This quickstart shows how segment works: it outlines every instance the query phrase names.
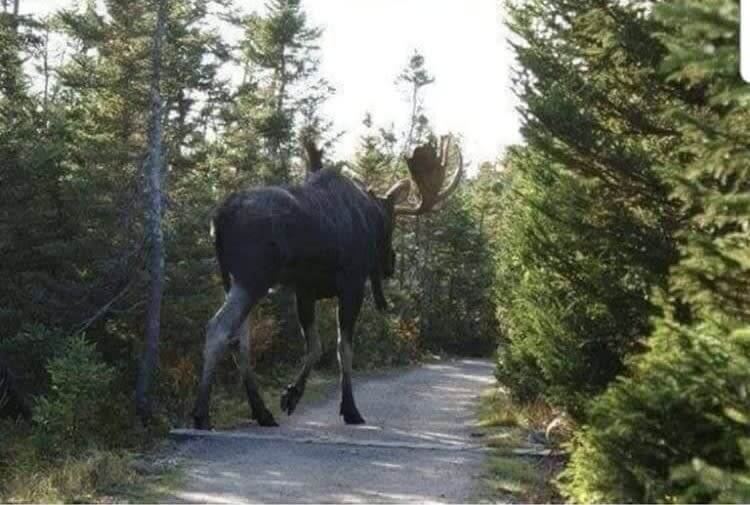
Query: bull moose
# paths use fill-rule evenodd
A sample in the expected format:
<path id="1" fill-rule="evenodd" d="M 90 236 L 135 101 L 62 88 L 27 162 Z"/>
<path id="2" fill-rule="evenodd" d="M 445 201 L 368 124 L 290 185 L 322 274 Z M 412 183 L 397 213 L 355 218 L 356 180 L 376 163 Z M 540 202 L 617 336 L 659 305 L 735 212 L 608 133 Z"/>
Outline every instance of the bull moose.
<path id="1" fill-rule="evenodd" d="M 289 287 L 295 292 L 299 326 L 306 342 L 306 352 L 301 370 L 281 398 L 281 409 L 291 416 L 302 396 L 308 375 L 323 353 L 315 325 L 315 302 L 327 298 L 338 298 L 338 357 L 341 375 L 341 394 L 340 413 L 348 425 L 365 423 L 355 404 L 351 383 L 354 327 L 363 301 L 366 282 L 369 278 L 375 304 L 380 311 L 388 308 L 381 282 L 394 274 L 395 260 L 392 239 L 396 216 L 424 214 L 437 209 L 460 184 L 464 168 L 460 150 L 456 149 L 458 166 L 451 180 L 445 184 L 452 143 L 451 136 L 441 137 L 439 148 L 434 142 L 416 148 L 407 163 L 411 177 L 418 187 L 421 201 L 417 206 L 405 206 L 412 185 L 408 179 L 398 182 L 382 197 L 334 170 L 322 169 L 321 153 L 313 146 L 307 146 L 311 173 L 306 183 L 298 187 L 266 187 L 232 194 L 218 208 L 212 222 L 216 253 L 226 295 L 224 304 L 208 324 L 198 395 L 193 415 L 196 429 L 209 429 L 210 390 L 216 364 L 230 341 L 239 339 L 241 372 L 253 418 L 262 426 L 277 426 L 275 419 L 265 405 L 254 373 L 250 366 L 250 334 L 247 320 L 250 310 L 277 284 Z"/>

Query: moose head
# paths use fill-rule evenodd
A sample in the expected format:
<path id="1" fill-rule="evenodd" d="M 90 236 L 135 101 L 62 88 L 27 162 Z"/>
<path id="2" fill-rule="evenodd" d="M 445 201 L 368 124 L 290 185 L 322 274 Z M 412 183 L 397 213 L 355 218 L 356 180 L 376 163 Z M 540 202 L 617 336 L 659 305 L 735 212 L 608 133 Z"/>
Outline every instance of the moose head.
<path id="1" fill-rule="evenodd" d="M 433 142 L 415 148 L 412 156 L 404 158 L 412 178 L 399 181 L 383 197 L 377 196 L 370 190 L 368 194 L 378 202 L 385 217 L 384 243 L 382 249 L 379 248 L 378 255 L 381 271 L 384 278 L 390 278 L 395 270 L 395 254 L 392 243 L 393 234 L 397 217 L 415 217 L 439 210 L 448 197 L 457 189 L 463 176 L 463 159 L 460 149 L 456 149 L 457 166 L 449 183 L 445 185 L 453 142 L 452 136 L 442 136 L 438 147 Z M 409 206 L 404 205 L 411 193 L 412 181 L 417 187 L 420 200 L 418 204 Z"/>

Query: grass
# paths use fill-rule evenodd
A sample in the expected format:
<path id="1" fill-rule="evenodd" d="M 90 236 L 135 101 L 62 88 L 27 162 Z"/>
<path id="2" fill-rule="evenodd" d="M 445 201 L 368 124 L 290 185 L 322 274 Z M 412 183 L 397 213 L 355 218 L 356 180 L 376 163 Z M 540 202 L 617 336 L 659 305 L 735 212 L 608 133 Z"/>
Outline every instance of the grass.
<path id="1" fill-rule="evenodd" d="M 557 457 L 527 457 L 513 454 L 512 450 L 529 446 L 527 440 L 530 433 L 542 431 L 555 416 L 553 409 L 541 403 L 529 405 L 518 405 L 503 388 L 493 387 L 482 392 L 478 416 L 478 426 L 484 441 L 493 451 L 485 465 L 481 500 L 529 503 L 558 503 L 562 501 L 553 481 L 562 469 L 562 460 Z"/>
<path id="2" fill-rule="evenodd" d="M 38 455 L 26 455 L 22 461 L 13 462 L 3 479 L 3 485 L 0 491 L 0 502 L 17 503 L 84 503 L 97 501 L 99 497 L 107 494 L 117 486 L 131 485 L 139 483 L 139 477 L 130 464 L 130 456 L 127 452 L 111 451 L 91 451 L 77 456 L 69 456 L 53 462 L 46 461 Z"/>
<path id="3" fill-rule="evenodd" d="M 162 467 L 151 465 L 145 460 L 160 452 L 164 444 L 169 422 L 159 417 L 151 430 L 134 430 L 126 436 L 129 449 L 93 449 L 66 456 L 50 457 L 34 440 L 33 428 L 22 423 L 0 422 L 0 503 L 78 503 L 113 502 L 152 503 L 164 501 L 180 484 L 183 474 L 179 467 L 174 465 Z M 212 420 L 217 429 L 237 428 L 250 422 L 249 410 L 244 390 L 239 384 L 217 388 L 212 403 Z M 266 403 L 277 419 L 282 419 L 279 402 L 281 395 L 297 369 L 278 369 L 274 375 L 261 377 Z M 302 403 L 315 403 L 330 391 L 337 381 L 332 371 L 311 373 Z M 147 453 L 145 459 L 138 451 Z M 142 468 L 151 466 L 145 473 Z"/>
<path id="4" fill-rule="evenodd" d="M 485 427 L 517 427 L 527 430 L 543 431 L 547 425 L 557 415 L 551 407 L 541 402 L 527 405 L 520 405 L 512 400 L 508 392 L 500 387 L 492 387 L 482 392 L 479 415 L 479 425 Z"/>
<path id="5" fill-rule="evenodd" d="M 132 449 L 102 449 L 92 448 L 74 453 L 50 456 L 49 451 L 35 443 L 33 430 L 26 424 L 4 421 L 0 426 L 0 503 L 84 503 L 134 501 L 157 501 L 162 482 L 174 481 L 177 469 L 168 471 L 161 475 L 145 476 L 138 469 L 138 454 L 132 451 L 137 448 L 148 451 L 155 447 L 154 441 L 162 440 L 142 431 L 132 430 Z M 130 493 L 135 491 L 141 494 L 136 499 L 131 500 L 124 498 Z M 155 500 L 145 500 L 151 496 Z M 164 434 L 159 432 L 156 437 Z"/>
<path id="6" fill-rule="evenodd" d="M 555 487 L 551 483 L 551 479 L 556 475 L 556 469 L 547 462 L 533 458 L 502 456 L 491 456 L 486 465 L 486 469 L 489 476 L 483 480 L 494 501 L 511 499 L 509 500 L 525 503 L 560 503 L 561 499 Z"/>
<path id="7" fill-rule="evenodd" d="M 137 481 L 129 484 L 114 486 L 107 490 L 107 494 L 102 501 L 121 503 L 163 503 L 168 501 L 173 494 L 174 490 L 178 489 L 184 481 L 185 477 L 183 470 L 179 467 L 173 467 L 152 476 L 140 476 Z"/>

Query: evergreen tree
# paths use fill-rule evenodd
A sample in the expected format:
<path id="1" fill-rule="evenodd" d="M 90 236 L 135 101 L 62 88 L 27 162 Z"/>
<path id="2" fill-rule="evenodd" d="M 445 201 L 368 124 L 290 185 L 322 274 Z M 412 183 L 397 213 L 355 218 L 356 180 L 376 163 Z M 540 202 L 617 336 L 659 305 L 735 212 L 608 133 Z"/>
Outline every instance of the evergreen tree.
<path id="1" fill-rule="evenodd" d="M 355 155 L 357 171 L 367 185 L 375 189 L 382 194 L 394 183 L 393 171 L 394 157 L 388 153 L 382 136 L 375 130 L 373 117 L 371 113 L 367 113 L 362 121 L 365 131 L 360 138 L 359 147 Z"/>
<path id="2" fill-rule="evenodd" d="M 673 101 L 679 91 L 659 78 L 657 66 L 666 49 L 655 36 L 656 23 L 647 15 L 648 2 L 548 1 L 531 0 L 509 4 L 511 27 L 518 36 L 515 47 L 521 67 L 516 78 L 516 89 L 522 101 L 523 133 L 528 145 L 511 150 L 505 163 L 513 173 L 504 202 L 504 239 L 501 247 L 498 291 L 504 293 L 499 309 L 507 342 L 501 349 L 498 374 L 522 399 L 544 398 L 583 419 L 587 401 L 624 370 L 624 358 L 642 350 L 642 336 L 650 330 L 650 319 L 656 312 L 650 297 L 652 288 L 665 285 L 669 267 L 676 259 L 673 235 L 680 217 L 669 195 L 669 166 L 677 136 L 665 119 L 654 113 Z"/>
<path id="3" fill-rule="evenodd" d="M 423 96 L 424 88 L 435 82 L 435 78 L 427 70 L 424 56 L 420 52 L 415 50 L 406 66 L 397 77 L 396 84 L 404 89 L 409 98 L 411 110 L 408 129 L 405 135 L 403 153 L 407 154 L 416 145 L 426 140 L 430 130 L 428 125 L 429 121 L 424 114 L 424 101 Z"/>
<path id="4" fill-rule="evenodd" d="M 750 94 L 738 74 L 739 3 L 731 0 L 699 1 L 666 1 L 655 8 L 654 17 L 666 26 L 659 36 L 669 50 L 661 66 L 663 80 L 684 88 L 684 99 L 663 112 L 680 133 L 679 164 L 675 163 L 674 194 L 684 208 L 688 220 L 678 234 L 681 261 L 672 269 L 669 284 L 658 298 L 663 313 L 648 341 L 648 351 L 634 366 L 634 371 L 593 402 L 591 423 L 578 435 L 570 467 L 563 478 L 563 490 L 575 501 L 609 501 L 746 502 L 750 497 L 750 444 L 750 405 L 746 389 L 750 379 L 748 271 L 750 263 L 748 148 L 750 129 L 747 125 Z"/>
<path id="5" fill-rule="evenodd" d="M 300 0 L 270 0 L 266 5 L 265 15 L 254 14 L 243 20 L 246 35 L 241 44 L 245 64 L 251 68 L 256 67 L 260 72 L 254 72 L 248 88 L 257 90 L 255 108 L 249 111 L 252 130 L 261 138 L 265 156 L 265 171 L 263 177 L 265 183 L 274 184 L 292 182 L 291 159 L 297 148 L 301 128 L 312 129 L 314 134 L 320 135 L 326 127 L 319 115 L 319 107 L 332 91 L 327 82 L 317 76 L 319 64 L 317 42 L 321 35 L 321 29 L 310 26 Z M 306 85 L 306 90 L 302 92 L 301 87 Z"/>

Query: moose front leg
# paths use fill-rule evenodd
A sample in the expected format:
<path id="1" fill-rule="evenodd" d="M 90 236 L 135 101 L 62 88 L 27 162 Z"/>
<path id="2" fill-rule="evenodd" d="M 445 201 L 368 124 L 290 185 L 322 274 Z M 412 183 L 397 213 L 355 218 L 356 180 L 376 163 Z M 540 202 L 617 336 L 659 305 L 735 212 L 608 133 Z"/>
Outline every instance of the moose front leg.
<path id="1" fill-rule="evenodd" d="M 352 387 L 353 335 L 356 322 L 362 303 L 364 287 L 364 281 L 354 286 L 349 285 L 340 290 L 338 313 L 338 356 L 341 374 L 341 396 L 340 413 L 347 424 L 364 424 L 365 420 L 361 416 L 355 404 Z"/>
<path id="2" fill-rule="evenodd" d="M 301 331 L 306 343 L 306 353 L 304 357 L 303 366 L 294 383 L 288 386 L 286 391 L 282 396 L 280 401 L 281 409 L 291 415 L 294 411 L 299 401 L 303 395 L 309 373 L 322 356 L 322 349 L 319 336 L 315 324 L 315 301 L 313 297 L 299 292 L 296 295 L 298 317 Z"/>

